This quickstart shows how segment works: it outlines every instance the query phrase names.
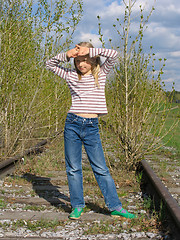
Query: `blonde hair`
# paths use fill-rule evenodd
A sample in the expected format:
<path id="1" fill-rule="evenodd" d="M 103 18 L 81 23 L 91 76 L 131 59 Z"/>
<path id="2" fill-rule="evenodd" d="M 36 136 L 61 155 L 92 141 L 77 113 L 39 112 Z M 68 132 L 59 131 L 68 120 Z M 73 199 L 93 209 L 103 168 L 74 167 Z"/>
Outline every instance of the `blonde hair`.
<path id="1" fill-rule="evenodd" d="M 100 69 L 100 65 L 101 63 L 100 58 L 101 57 L 97 56 L 95 57 L 95 61 L 92 61 L 91 68 L 92 74 L 95 80 L 95 85 L 99 88 L 98 76 Z M 80 42 L 78 45 L 83 47 L 94 48 L 94 46 L 89 42 Z M 75 62 L 75 58 L 74 60 L 74 63 L 76 71 L 77 71 L 79 80 L 81 80 L 82 73 L 78 70 Z"/>

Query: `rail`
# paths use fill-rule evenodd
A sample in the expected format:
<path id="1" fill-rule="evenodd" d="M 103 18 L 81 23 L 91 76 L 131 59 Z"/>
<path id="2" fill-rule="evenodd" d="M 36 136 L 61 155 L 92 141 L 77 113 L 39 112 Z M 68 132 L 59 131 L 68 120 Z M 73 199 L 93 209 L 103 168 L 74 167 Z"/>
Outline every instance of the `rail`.
<path id="1" fill-rule="evenodd" d="M 171 230 L 176 237 L 180 236 L 180 208 L 178 204 L 164 185 L 149 165 L 146 160 L 142 160 L 141 162 L 141 166 L 139 170 L 143 172 L 143 178 L 142 187 L 146 193 L 151 196 L 155 203 L 155 204 L 159 206 L 163 203 L 165 207 L 167 212 L 168 212 L 169 220 Z M 48 140 L 44 140 L 39 143 L 25 152 L 24 154 L 13 157 L 0 163 L 0 178 L 1 178 L 8 174 L 11 169 L 15 166 L 15 164 L 22 160 L 22 158 L 26 155 L 35 154 L 40 152 L 43 151 L 43 147 L 48 143 Z"/>
<path id="2" fill-rule="evenodd" d="M 147 162 L 146 160 L 142 160 L 141 163 L 141 170 L 143 171 L 144 175 L 143 183 L 143 187 L 146 193 L 152 197 L 157 208 L 160 209 L 160 205 L 161 205 L 163 201 L 166 212 L 167 210 L 166 215 L 169 216 L 169 222 L 171 226 L 171 230 L 176 236 L 180 236 L 180 208 L 178 204 L 167 189 L 159 178 L 154 172 Z"/>

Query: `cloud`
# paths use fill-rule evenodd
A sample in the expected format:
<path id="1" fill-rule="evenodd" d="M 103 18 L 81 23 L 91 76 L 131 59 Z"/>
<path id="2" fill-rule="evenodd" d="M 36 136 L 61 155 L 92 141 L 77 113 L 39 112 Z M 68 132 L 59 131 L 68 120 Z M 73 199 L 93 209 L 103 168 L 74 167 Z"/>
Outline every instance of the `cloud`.
<path id="1" fill-rule="evenodd" d="M 101 47 L 101 43 L 99 39 L 99 36 L 96 34 L 89 33 L 85 33 L 81 31 L 80 33 L 79 31 L 78 38 L 77 36 L 74 40 L 77 42 L 75 43 L 84 41 L 86 42 L 91 41 L 95 48 L 96 47 Z"/>
<path id="2" fill-rule="evenodd" d="M 143 42 L 143 46 L 145 53 L 149 53 L 149 48 L 152 44 L 154 53 L 156 54 L 157 58 L 166 58 L 167 60 L 163 78 L 166 79 L 166 84 L 169 89 L 174 78 L 176 89 L 180 91 L 180 71 L 179 67 L 180 63 L 180 53 L 179 49 L 180 45 L 180 28 L 179 24 L 180 20 L 180 0 L 158 0 L 154 3 L 154 0 L 137 0 L 133 8 L 131 31 L 132 40 L 137 34 L 139 29 L 140 9 L 141 4 L 144 9 L 144 18 L 147 17 L 153 5 L 156 6 L 147 24 L 148 27 L 144 33 Z M 92 40 L 92 43 L 97 47 L 101 46 L 98 33 L 98 23 L 97 16 L 100 15 L 103 38 L 107 39 L 111 38 L 115 41 L 112 43 L 120 43 L 120 38 L 112 25 L 118 22 L 116 20 L 118 17 L 123 24 L 124 12 L 124 5 L 122 0 L 84 0 L 83 6 L 84 12 L 83 18 L 76 31 L 74 37 L 75 42 Z M 121 25 L 118 29 L 122 31 Z"/>
<path id="3" fill-rule="evenodd" d="M 119 5 L 117 1 L 112 2 L 110 5 L 104 7 L 102 10 L 102 11 L 99 12 L 99 14 L 102 18 L 104 21 L 104 19 L 108 19 L 113 17 L 114 19 L 120 16 L 124 15 L 124 7 L 123 5 Z"/>
<path id="4" fill-rule="evenodd" d="M 169 54 L 173 57 L 175 57 L 180 58 L 180 51 L 174 51 L 176 52 L 172 52 Z"/>
<path id="5" fill-rule="evenodd" d="M 152 41 L 153 46 L 157 49 L 162 49 L 163 52 L 163 49 L 167 49 L 172 50 L 172 49 L 176 50 L 178 47 L 180 40 L 180 36 L 177 35 L 175 31 L 170 31 L 169 28 L 166 27 L 154 22 L 153 22 L 148 25 L 148 29 L 146 31 L 144 35 L 146 41 L 151 43 Z"/>

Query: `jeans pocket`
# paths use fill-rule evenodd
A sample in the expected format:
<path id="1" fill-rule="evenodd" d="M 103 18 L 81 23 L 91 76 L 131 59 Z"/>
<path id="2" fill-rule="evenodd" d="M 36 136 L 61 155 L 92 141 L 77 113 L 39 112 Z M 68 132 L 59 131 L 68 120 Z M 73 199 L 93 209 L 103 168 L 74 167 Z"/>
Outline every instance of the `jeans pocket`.
<path id="1" fill-rule="evenodd" d="M 66 123 L 73 123 L 77 121 L 77 118 L 73 118 L 67 117 L 66 119 Z"/>
<path id="2" fill-rule="evenodd" d="M 93 121 L 89 124 L 91 124 L 91 126 L 97 129 L 99 129 L 99 125 L 98 122 L 93 122 Z"/>

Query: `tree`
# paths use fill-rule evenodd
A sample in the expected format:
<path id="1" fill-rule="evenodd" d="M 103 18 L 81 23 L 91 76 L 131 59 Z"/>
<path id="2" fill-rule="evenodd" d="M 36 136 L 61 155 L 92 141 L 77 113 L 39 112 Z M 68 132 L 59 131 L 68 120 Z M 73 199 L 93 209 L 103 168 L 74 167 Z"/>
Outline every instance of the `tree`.
<path id="1" fill-rule="evenodd" d="M 3 147 L 1 147 L 1 156 L 7 156 L 18 151 L 23 151 L 30 143 L 32 139 L 38 138 L 42 138 L 49 135 L 53 131 L 57 130 L 59 122 L 59 118 L 57 111 L 65 111 L 67 105 L 66 101 L 63 107 L 60 104 L 63 98 L 65 102 L 64 94 L 67 93 L 66 86 L 60 82 L 56 82 L 56 78 L 54 78 L 45 70 L 44 61 L 52 54 L 63 49 L 68 48 L 72 41 L 72 36 L 75 29 L 80 20 L 82 12 L 82 4 L 81 0 L 75 0 L 71 1 L 59 0 L 50 1 L 46 0 L 37 0 L 39 1 L 29 0 L 25 1 L 19 0 L 1 1 L 0 18 L 1 25 L 0 28 L 0 126 L 3 138 L 1 141 Z"/>
<path id="2" fill-rule="evenodd" d="M 117 140 L 124 154 L 125 164 L 129 169 L 136 167 L 141 159 L 147 154 L 157 150 L 162 145 L 162 140 L 177 124 L 176 120 L 172 125 L 170 129 L 164 129 L 165 122 L 171 107 L 163 89 L 163 84 L 161 78 L 166 59 L 159 59 L 160 65 L 159 70 L 156 70 L 155 63 L 155 54 L 151 52 L 152 50 L 152 46 L 149 54 L 145 54 L 143 51 L 143 34 L 147 23 L 154 9 L 153 6 L 148 16 L 144 19 L 142 7 L 140 5 L 140 12 L 139 17 L 140 21 L 139 29 L 136 36 L 134 38 L 130 35 L 131 29 L 133 8 L 137 1 L 135 0 L 129 0 L 128 3 L 124 0 L 123 2 L 125 6 L 125 14 L 123 24 L 118 18 L 116 24 L 113 24 L 118 36 L 119 42 L 116 46 L 120 52 L 119 60 L 114 70 L 114 76 L 110 79 L 107 90 L 107 98 L 109 109 L 109 113 L 107 121 L 112 125 L 114 130 L 117 134 Z M 100 33 L 100 40 L 104 42 L 102 39 L 102 33 Z"/>

